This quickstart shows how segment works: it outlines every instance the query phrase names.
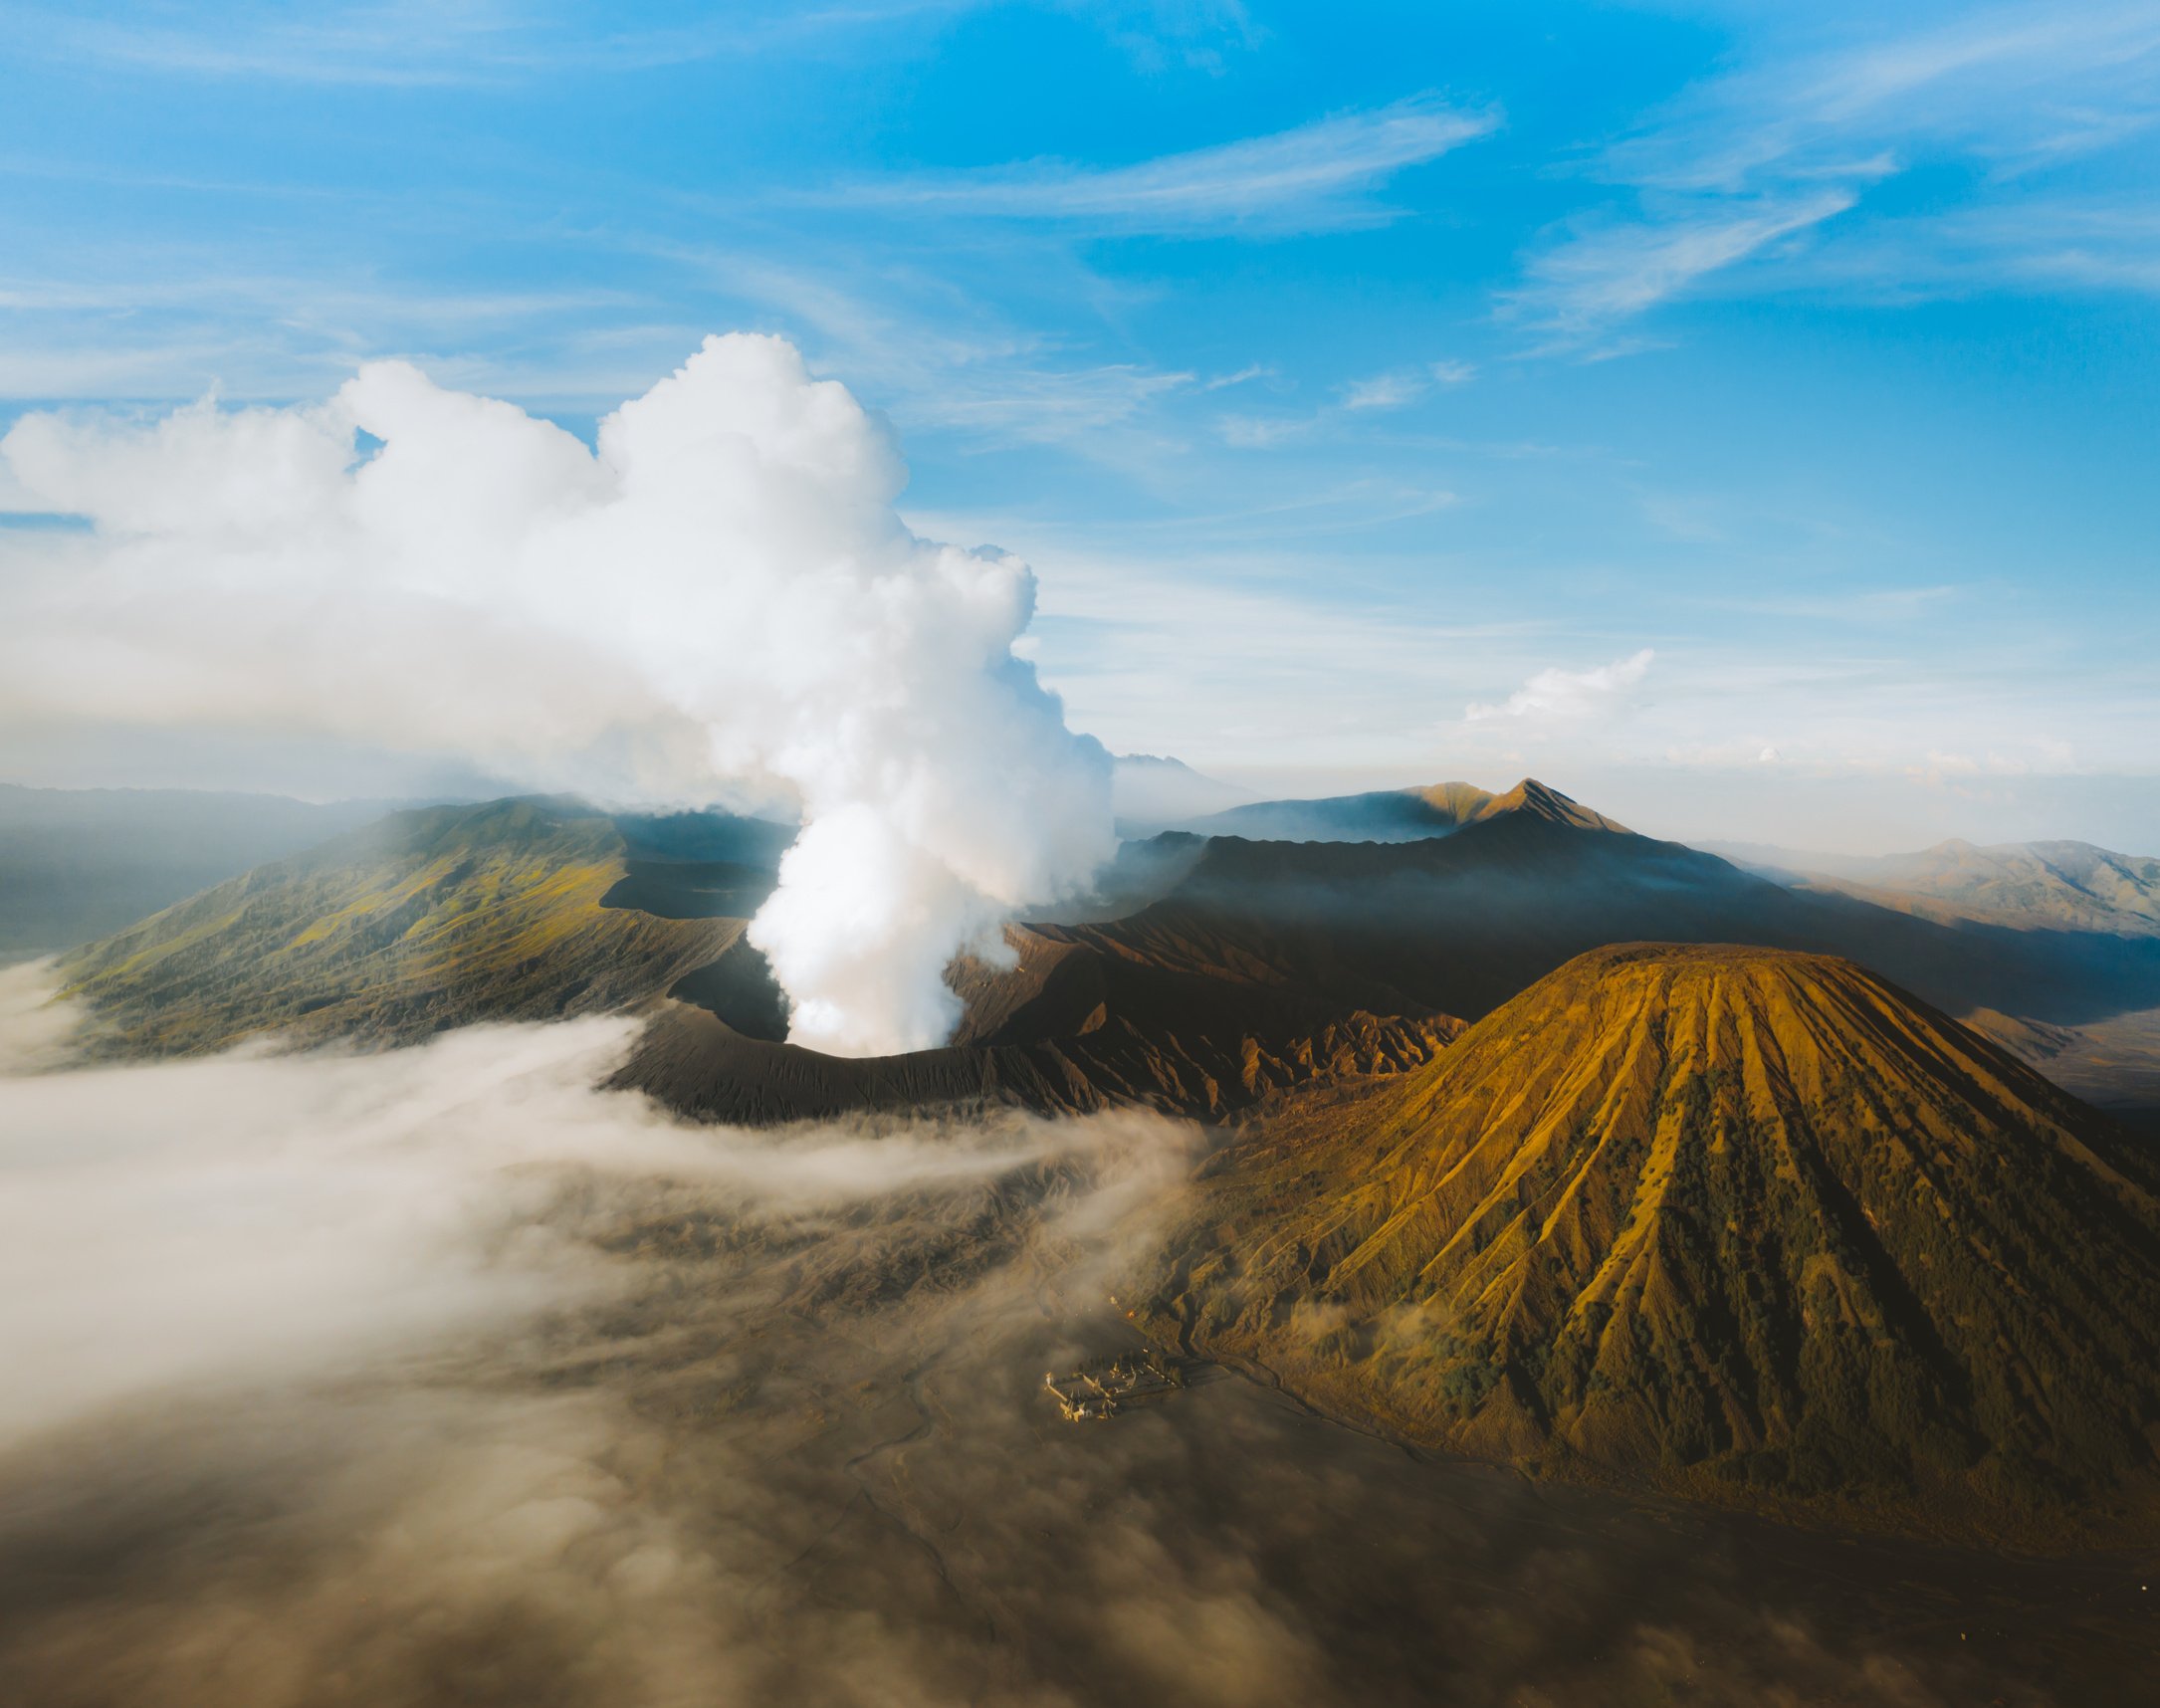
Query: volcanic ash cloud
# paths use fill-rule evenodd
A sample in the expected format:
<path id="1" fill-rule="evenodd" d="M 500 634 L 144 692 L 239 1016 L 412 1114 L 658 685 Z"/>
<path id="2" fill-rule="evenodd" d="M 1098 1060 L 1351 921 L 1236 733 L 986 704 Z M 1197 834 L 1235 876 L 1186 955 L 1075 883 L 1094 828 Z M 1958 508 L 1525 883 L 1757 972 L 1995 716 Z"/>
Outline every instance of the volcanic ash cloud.
<path id="1" fill-rule="evenodd" d="M 0 727 L 158 726 L 295 735 L 464 760 L 543 786 L 645 805 L 703 804 L 730 782 L 782 791 L 799 802 L 804 830 L 752 934 L 792 999 L 795 1041 L 839 1054 L 879 1054 L 941 1043 L 958 1014 L 941 974 L 956 952 L 995 946 L 996 925 L 1015 909 L 1075 892 L 1113 848 L 1108 755 L 1064 727 L 1062 707 L 1011 649 L 1033 616 L 1034 576 L 1014 557 L 921 540 L 897 516 L 905 470 L 889 435 L 840 383 L 813 380 L 784 339 L 737 334 L 711 338 L 681 369 L 601 421 L 595 447 L 507 403 L 442 388 L 405 362 L 370 363 L 324 404 L 231 411 L 203 402 L 151 421 L 109 413 L 26 415 L 0 443 L 17 504 L 87 518 L 87 534 L 19 534 L 0 568 Z"/>

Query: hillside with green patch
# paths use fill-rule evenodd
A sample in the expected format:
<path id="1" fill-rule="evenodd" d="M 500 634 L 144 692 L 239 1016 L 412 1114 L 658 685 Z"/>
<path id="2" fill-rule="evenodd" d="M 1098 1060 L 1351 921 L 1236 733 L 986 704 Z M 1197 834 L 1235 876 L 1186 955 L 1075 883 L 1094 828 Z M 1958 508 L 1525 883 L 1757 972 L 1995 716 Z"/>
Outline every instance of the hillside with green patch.
<path id="1" fill-rule="evenodd" d="M 1155 1334 L 1264 1367 L 1315 1403 L 1436 1447 L 1784 1515 L 2049 1542 L 2154 1511 L 2160 1420 L 2160 1170 L 2137 1141 L 1981 1038 L 1844 961 L 1757 950 L 1633 945 L 1583 955 L 1477 1023 L 1427 1067 L 1386 1082 L 1291 1095 L 1209 1163 L 1197 1211 L 1175 1240 L 1140 1315 Z"/>
<path id="2" fill-rule="evenodd" d="M 693 969 L 717 959 L 743 932 L 741 919 L 675 917 L 602 903 L 635 880 L 631 847 L 609 817 L 557 802 L 512 800 L 400 813 L 300 855 L 257 868 L 76 953 L 61 963 L 67 993 L 88 1005 L 99 1023 L 92 1045 L 113 1053 L 181 1053 L 218 1049 L 268 1031 L 298 1042 L 349 1037 L 374 1043 L 411 1041 L 448 1026 L 484 1020 L 539 1019 L 620 1009 L 659 996 Z"/>

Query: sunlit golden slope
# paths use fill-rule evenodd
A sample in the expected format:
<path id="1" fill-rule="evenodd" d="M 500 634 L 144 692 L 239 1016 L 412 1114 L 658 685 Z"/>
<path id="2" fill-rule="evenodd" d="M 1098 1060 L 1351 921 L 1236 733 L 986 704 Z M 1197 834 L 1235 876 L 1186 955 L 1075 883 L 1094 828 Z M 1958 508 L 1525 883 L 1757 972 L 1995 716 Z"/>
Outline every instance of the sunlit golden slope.
<path id="1" fill-rule="evenodd" d="M 2124 1134 L 1980 1038 L 1844 961 L 1771 951 L 1633 945 L 1583 955 L 1483 1019 L 1425 1069 L 1358 1091 L 1293 1100 L 1209 1166 L 1204 1201 L 1145 1314 L 1157 1331 L 1262 1362 L 1321 1404 L 1373 1418 L 1419 1442 L 1746 1504 L 1937 1528 L 2042 1535 L 2116 1517 L 2150 1495 L 2160 1394 L 2160 1173 Z"/>

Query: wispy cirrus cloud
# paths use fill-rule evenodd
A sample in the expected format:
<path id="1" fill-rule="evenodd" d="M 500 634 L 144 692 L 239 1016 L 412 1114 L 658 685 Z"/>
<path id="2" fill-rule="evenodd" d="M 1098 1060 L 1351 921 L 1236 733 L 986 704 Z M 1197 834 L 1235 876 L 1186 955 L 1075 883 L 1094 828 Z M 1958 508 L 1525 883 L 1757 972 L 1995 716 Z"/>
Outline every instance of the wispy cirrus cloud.
<path id="1" fill-rule="evenodd" d="M 1371 194 L 1397 172 L 1427 162 L 1497 129 L 1501 117 L 1492 109 L 1464 109 L 1426 94 L 1377 108 L 1336 114 L 1288 129 L 1114 167 L 1088 167 L 1060 161 L 1034 161 L 1000 168 L 865 180 L 814 198 L 855 207 L 1066 224 L 1136 233 L 1181 234 L 1229 230 L 1268 233 L 1337 229 L 1385 222 L 1396 215 Z"/>
<path id="2" fill-rule="evenodd" d="M 1691 289 L 1698 282 L 1803 235 L 1855 205 L 1856 192 L 1833 187 L 1794 197 L 1740 200 L 1721 198 L 1683 208 L 1667 207 L 1647 218 L 1588 223 L 1530 263 L 1526 284 L 1506 299 L 1537 329 L 1561 341 L 1591 338 Z"/>
<path id="3" fill-rule="evenodd" d="M 1697 86 L 1597 157 L 1592 174 L 1621 192 L 1618 204 L 1556 227 L 1527 258 L 1522 284 L 1503 295 L 1501 313 L 1554 346 L 1600 355 L 1628 347 L 1624 326 L 1664 303 L 1739 282 L 1744 269 L 1776 285 L 1913 293 L 1987 285 L 2029 289 L 2054 280 L 2147 290 L 2153 250 L 2148 238 L 2125 242 L 2131 215 L 2149 206 L 2153 128 L 2160 119 L 2160 2 L 2070 6 L 2057 0 L 1973 13 L 1881 38 L 1799 52 L 1770 43 L 1753 62 Z M 2073 207 L 2095 230 L 2093 242 L 2074 246 L 2051 237 L 2068 211 L 2047 176 L 2076 160 L 2082 176 Z M 1927 197 L 1885 198 L 1879 188 L 1927 167 L 1936 173 Z"/>
<path id="4" fill-rule="evenodd" d="M 148 74 L 211 79 L 244 78 L 291 82 L 402 86 L 454 85 L 492 79 L 518 67 L 530 68 L 557 37 L 551 21 L 534 8 L 492 0 L 446 0 L 442 4 L 387 0 L 300 9 L 245 1 L 191 16 L 167 8 L 123 4 L 61 8 L 9 6 L 6 12 L 52 57 L 91 62 Z"/>
<path id="5" fill-rule="evenodd" d="M 1404 407 L 1420 400 L 1435 388 L 1467 384 L 1475 375 L 1475 366 L 1465 361 L 1449 359 L 1431 362 L 1421 366 L 1393 369 L 1351 382 L 1342 392 L 1342 407 L 1347 410 L 1384 410 Z"/>
<path id="6" fill-rule="evenodd" d="M 1643 680 L 1655 657 L 1654 650 L 1646 648 L 1608 664 L 1582 671 L 1549 668 L 1535 673 L 1503 703 L 1472 703 L 1465 708 L 1465 721 L 1472 723 L 1512 720 L 1555 723 L 1575 721 L 1610 711 Z"/>
<path id="7" fill-rule="evenodd" d="M 46 55 L 175 78 L 401 87 L 470 86 L 558 73 L 633 72 L 804 46 L 840 34 L 975 9 L 987 0 L 837 0 L 831 4 L 795 4 L 790 0 L 752 0 L 682 24 L 624 28 L 608 8 L 564 0 L 380 0 L 296 7 L 265 0 L 244 0 L 194 11 L 122 2 L 117 4 L 0 7 Z"/>
<path id="8" fill-rule="evenodd" d="M 975 443 L 1065 445 L 1110 462 L 1129 454 L 1161 455 L 1166 445 L 1148 417 L 1161 400 L 1202 384 L 1195 372 L 1129 361 L 1089 361 L 998 316 L 989 305 L 892 267 L 874 285 L 835 269 L 773 263 L 754 256 L 700 256 L 685 249 L 675 253 L 679 263 L 711 271 L 731 295 L 765 312 L 802 335 L 820 363 L 848 373 L 874 399 L 903 413 L 911 429 L 947 431 Z M 1256 370 L 1203 383 L 1213 389 L 1257 375 Z"/>
<path id="9" fill-rule="evenodd" d="M 1354 379 L 1338 386 L 1335 401 L 1301 413 L 1266 414 L 1244 413 L 1217 417 L 1215 430 L 1224 443 L 1236 449 L 1267 449 L 1339 430 L 1362 416 L 1386 414 L 1415 405 L 1436 390 L 1465 385 L 1477 375 L 1475 365 L 1458 359 L 1441 359 L 1420 364 L 1401 366 Z"/>
<path id="10" fill-rule="evenodd" d="M 1178 66 L 1217 74 L 1225 68 L 1224 48 L 1250 49 L 1266 35 L 1252 20 L 1242 0 L 1064 0 L 1064 9 L 1089 17 L 1113 45 L 1123 51 L 1136 69 L 1149 74 Z"/>
<path id="11" fill-rule="evenodd" d="M 1805 91 L 1800 117 L 1831 123 L 1917 100 L 1921 123 L 1970 126 L 2010 148 L 2052 147 L 2059 140 L 2061 119 L 2087 102 L 2150 106 L 2153 72 L 2160 67 L 2160 9 L 2146 0 L 2082 7 L 2053 1 L 1967 12 L 1950 23 L 1836 57 Z M 2034 100 L 2026 107 L 2004 108 L 2003 98 L 2021 92 Z"/>
<path id="12" fill-rule="evenodd" d="M 1812 260 L 1809 271 L 1816 285 L 1892 302 L 1991 290 L 2102 292 L 2160 296 L 2160 209 L 2118 197 L 2056 191 L 2026 195 L 2022 185 L 1990 205 L 1903 220 L 1862 234 Z"/>

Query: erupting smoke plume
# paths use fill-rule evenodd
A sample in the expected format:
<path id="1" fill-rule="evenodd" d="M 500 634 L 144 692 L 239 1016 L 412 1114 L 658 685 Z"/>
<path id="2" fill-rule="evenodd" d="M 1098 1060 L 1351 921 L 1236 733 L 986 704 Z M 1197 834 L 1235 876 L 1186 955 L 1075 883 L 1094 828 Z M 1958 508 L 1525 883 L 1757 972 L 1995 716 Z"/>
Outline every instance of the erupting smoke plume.
<path id="1" fill-rule="evenodd" d="M 0 583 L 0 723 L 121 723 L 294 732 L 466 759 L 540 782 L 638 804 L 701 804 L 731 779 L 783 788 L 799 802 L 804 828 L 752 935 L 792 999 L 794 1039 L 837 1054 L 879 1054 L 942 1042 L 958 1013 L 941 975 L 957 951 L 993 944 L 1002 916 L 1078 889 L 1113 848 L 1107 754 L 1064 727 L 1061 705 L 1010 650 L 1032 616 L 1033 576 L 1017 559 L 918 539 L 894 510 L 906 473 L 889 436 L 839 383 L 812 380 L 787 341 L 740 334 L 711 338 L 679 371 L 601 421 L 596 448 L 506 403 L 442 388 L 404 362 L 370 363 L 322 406 L 228 411 L 204 403 L 147 423 L 102 415 L 29 415 L 0 442 L 0 476 L 27 508 L 87 517 L 89 534 L 19 537 Z"/>

